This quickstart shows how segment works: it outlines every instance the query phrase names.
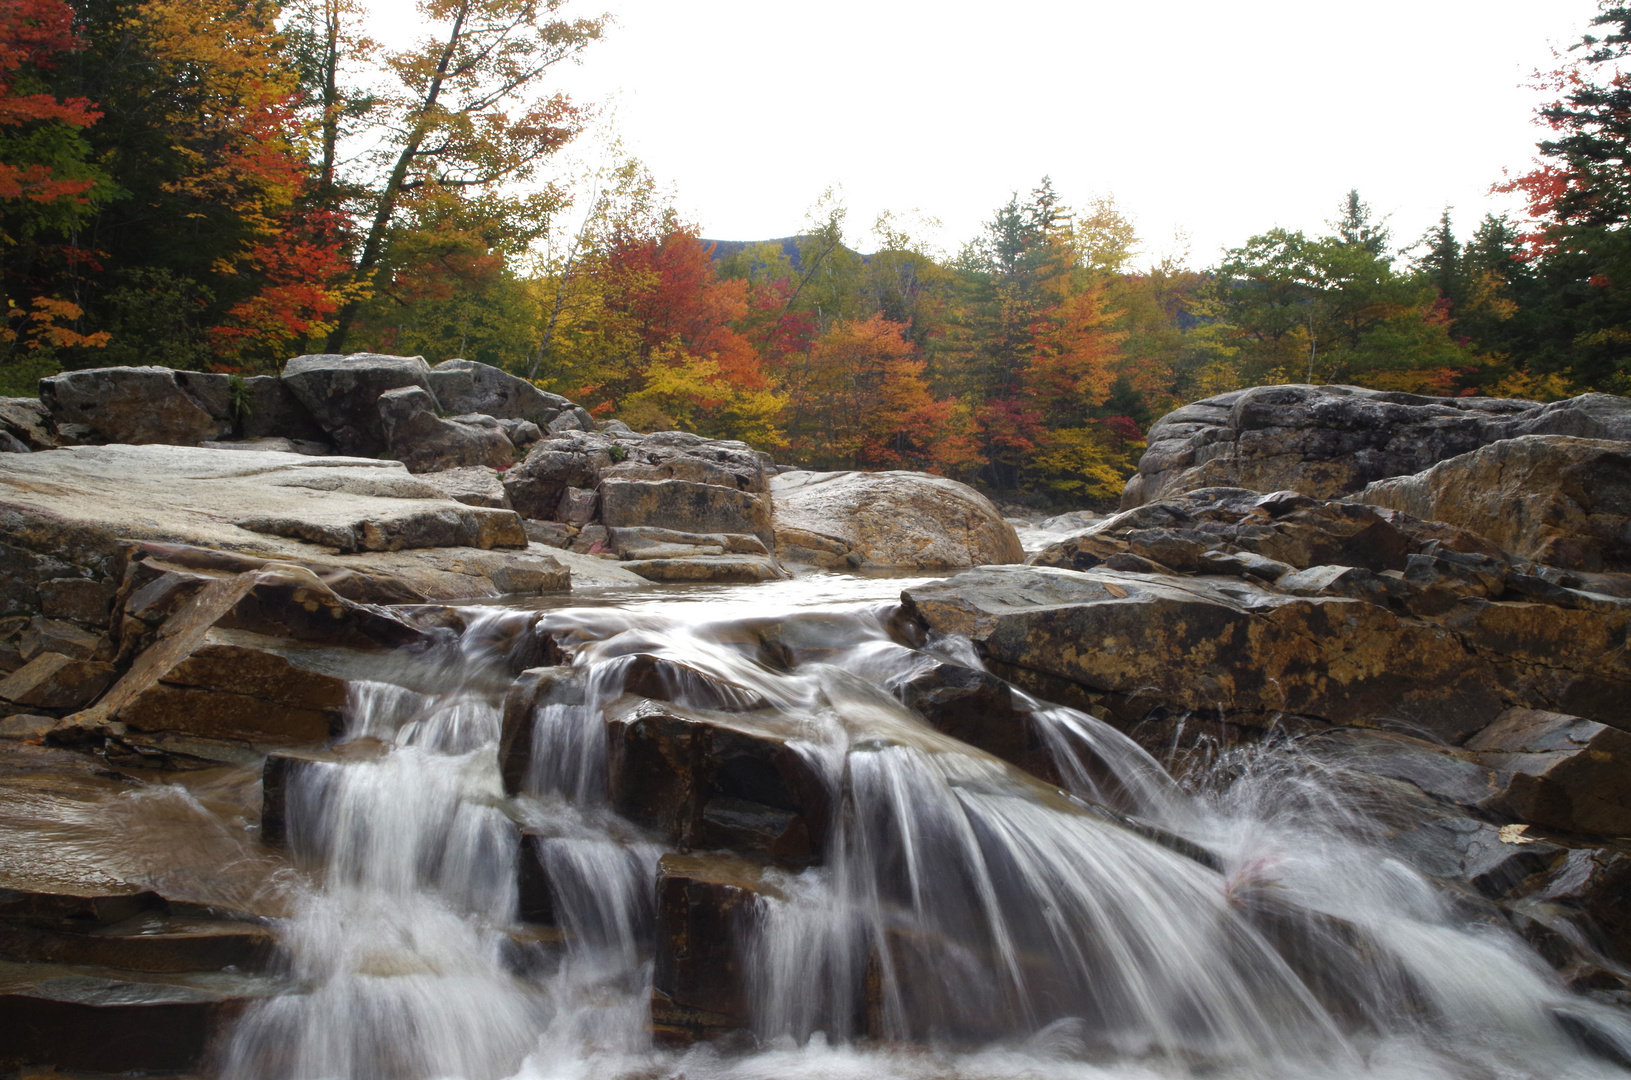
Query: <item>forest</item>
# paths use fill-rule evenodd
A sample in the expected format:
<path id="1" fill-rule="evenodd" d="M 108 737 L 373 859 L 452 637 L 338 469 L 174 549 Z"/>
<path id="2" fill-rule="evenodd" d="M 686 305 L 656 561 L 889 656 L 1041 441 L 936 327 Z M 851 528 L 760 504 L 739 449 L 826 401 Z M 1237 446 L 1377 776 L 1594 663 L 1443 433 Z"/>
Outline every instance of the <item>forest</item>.
<path id="1" fill-rule="evenodd" d="M 1357 191 L 1331 193 L 1332 217 L 1320 235 L 1268 228 L 1201 268 L 1176 255 L 1141 264 L 1136 226 L 1108 197 L 1071 207 L 1048 178 L 1021 178 L 981 231 L 951 255 L 929 248 L 905 216 L 868 223 L 875 251 L 855 251 L 840 195 L 823 199 L 787 239 L 715 243 L 675 212 L 657 177 L 629 157 L 572 175 L 555 166 L 587 120 L 570 95 L 570 62 L 609 30 L 606 17 L 567 13 L 565 0 L 420 0 L 425 38 L 397 51 L 369 39 L 361 0 L 0 0 L 0 394 L 33 395 L 38 378 L 66 369 L 147 363 L 252 376 L 303 353 L 368 351 L 475 359 L 502 367 L 642 431 L 675 428 L 748 441 L 784 461 L 821 468 L 912 468 L 944 473 L 1036 508 L 1113 504 L 1154 419 L 1187 400 L 1272 382 L 1342 383 L 1414 393 L 1555 399 L 1586 391 L 1631 394 L 1631 86 L 1618 67 L 1631 47 L 1631 6 L 1608 3 L 1551 75 L 1534 165 L 1495 184 L 1526 202 L 1522 219 L 1442 220 L 1423 237 L 1395 237 Z"/>

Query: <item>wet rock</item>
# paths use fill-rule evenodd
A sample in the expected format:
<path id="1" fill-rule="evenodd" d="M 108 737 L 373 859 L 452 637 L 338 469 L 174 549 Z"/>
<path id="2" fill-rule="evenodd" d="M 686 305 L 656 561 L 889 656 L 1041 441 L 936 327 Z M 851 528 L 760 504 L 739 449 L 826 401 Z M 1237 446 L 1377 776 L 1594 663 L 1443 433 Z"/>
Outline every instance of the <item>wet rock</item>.
<path id="1" fill-rule="evenodd" d="M 181 1072 L 201 1068 L 212 1040 L 254 1000 L 272 990 L 247 978 L 159 976 L 138 979 L 95 968 L 4 965 L 0 972 L 0 1063 L 10 1068 L 29 1063 L 111 1074 L 136 1071 Z"/>
<path id="2" fill-rule="evenodd" d="M 795 860 L 809 858 L 824 836 L 830 811 L 824 781 L 817 766 L 790 743 L 796 736 L 792 723 L 772 714 L 763 716 L 711 713 L 706 716 L 674 704 L 630 699 L 610 712 L 608 774 L 611 805 L 622 816 L 686 846 L 703 847 L 727 838 L 714 832 L 724 812 L 740 816 L 752 809 L 793 815 L 775 835 L 764 834 L 770 849 L 754 853 Z M 714 808 L 714 822 L 708 820 L 709 808 L 718 798 L 730 801 Z"/>
<path id="3" fill-rule="evenodd" d="M 388 678 L 397 647 L 427 640 L 426 633 L 384 610 L 344 601 L 303 568 L 283 567 L 215 579 L 178 607 L 156 638 L 93 711 L 79 716 L 86 723 L 119 723 L 138 733 L 168 732 L 201 738 L 292 746 L 322 744 L 339 728 L 349 678 Z"/>
<path id="4" fill-rule="evenodd" d="M 1631 837 L 1631 734 L 1576 717 L 1527 709 L 1510 709 L 1465 744 L 1480 762 L 1501 774 L 1506 786 L 1488 802 L 1490 808 L 1521 821 L 1586 834 Z"/>
<path id="5" fill-rule="evenodd" d="M 651 1013 L 656 1036 L 668 1044 L 682 1044 L 752 1026 L 748 980 L 750 959 L 745 948 L 760 894 L 776 895 L 764 882 L 762 866 L 726 856 L 692 856 L 672 854 L 664 855 L 658 867 L 657 948 L 653 981 Z"/>
<path id="6" fill-rule="evenodd" d="M 1492 442 L 1528 435 L 1560 435 L 1621 441 L 1631 440 L 1631 404 L 1610 395 L 1590 394 L 1544 406 L 1528 401 L 1474 397 L 1440 398 L 1343 386 L 1282 385 L 1234 391 L 1185 406 L 1156 421 L 1147 435 L 1148 447 L 1122 498 L 1123 510 L 1199 488 L 1229 486 L 1266 492 L 1289 489 L 1325 499 L 1353 492 L 1376 480 L 1413 474 Z"/>
<path id="7" fill-rule="evenodd" d="M 101 661 L 74 659 L 55 652 L 42 652 L 21 668 L 0 680 L 0 709 L 11 713 L 44 710 L 60 712 L 78 709 L 90 704 L 111 684 L 116 674 L 112 665 Z"/>
<path id="8" fill-rule="evenodd" d="M 386 752 L 387 747 L 367 740 L 352 740 L 329 750 L 305 750 L 281 749 L 265 754 L 261 767 L 261 806 L 259 837 L 263 844 L 281 847 L 289 840 L 289 795 L 298 774 L 307 769 L 331 769 L 345 762 L 372 760 Z"/>
<path id="9" fill-rule="evenodd" d="M 952 663 L 939 661 L 902 684 L 897 691 L 902 703 L 920 714 L 937 730 L 1013 764 L 1033 775 L 1057 783 L 1058 775 L 1047 745 L 1029 710 L 1019 706 L 1008 683 L 990 674 Z"/>
<path id="10" fill-rule="evenodd" d="M 377 406 L 389 456 L 405 463 L 411 472 L 422 473 L 473 466 L 506 469 L 516 461 L 516 452 L 499 422 L 492 417 L 478 414 L 465 414 L 446 419 L 437 415 L 437 402 L 430 392 L 418 387 L 404 387 L 386 391 L 378 397 Z"/>
<path id="11" fill-rule="evenodd" d="M 493 469 L 483 466 L 471 466 L 419 473 L 419 478 L 437 487 L 449 498 L 466 505 L 502 509 L 511 509 L 501 481 Z"/>
<path id="12" fill-rule="evenodd" d="M 513 795 L 525 792 L 534 756 L 535 728 L 538 710 L 546 705 L 583 705 L 586 699 L 581 673 L 557 666 L 547 666 L 521 672 L 511 684 L 504 701 L 499 754 L 500 773 L 506 793 Z"/>
<path id="13" fill-rule="evenodd" d="M 443 409 L 450 415 L 471 413 L 482 414 L 504 421 L 524 421 L 542 430 L 563 413 L 573 412 L 577 407 L 566 398 L 540 390 L 529 382 L 492 366 L 464 359 L 452 359 L 441 362 L 429 370 L 429 388 Z"/>
<path id="14" fill-rule="evenodd" d="M 1442 521 L 1479 532 L 1516 555 L 1572 571 L 1631 571 L 1631 450 L 1626 440 L 1578 439 L 1560 435 L 1533 435 L 1496 442 L 1437 464 L 1420 474 L 1378 481 L 1353 496 L 1355 501 L 1392 508 L 1418 517 Z"/>
<path id="15" fill-rule="evenodd" d="M 57 448 L 59 442 L 51 427 L 49 413 L 43 402 L 34 398 L 16 398 L 0 397 L 0 452 L 27 452 Z"/>
<path id="16" fill-rule="evenodd" d="M 926 473 L 898 472 L 782 473 L 771 482 L 776 531 L 789 530 L 789 538 L 776 552 L 786 562 L 812 558 L 820 566 L 936 568 L 1022 562 L 1025 557 L 1016 533 L 986 498 L 964 484 Z"/>
<path id="17" fill-rule="evenodd" d="M 56 578 L 40 582 L 38 586 L 41 612 L 46 618 L 72 620 L 87 626 L 102 628 L 109 625 L 110 610 L 116 589 L 113 583 L 84 578 Z"/>
<path id="18" fill-rule="evenodd" d="M 1180 582 L 1111 571 L 1072 572 L 1036 567 L 990 568 L 971 571 L 949 580 L 904 591 L 905 612 L 932 631 L 969 636 L 995 672 L 1056 701 L 1058 687 L 1032 681 L 1033 673 L 1074 684 L 1082 694 L 1069 703 L 1104 709 L 1132 724 L 1159 705 L 1180 712 L 1220 710 L 1310 716 L 1329 722 L 1421 727 L 1456 742 L 1489 723 L 1503 706 L 1491 667 L 1455 634 L 1439 626 L 1399 617 L 1384 607 L 1344 598 L 1296 598 L 1225 579 L 1190 579 Z"/>
<path id="19" fill-rule="evenodd" d="M 430 393 L 430 368 L 423 358 L 361 353 L 352 355 L 324 354 L 299 356 L 286 362 L 281 381 L 319 425 L 341 454 L 372 458 L 386 450 L 387 438 L 377 401 L 387 391 L 413 386 Z"/>
<path id="20" fill-rule="evenodd" d="M 1509 704 L 1568 714 L 1623 728 L 1631 728 L 1622 704 L 1631 693 L 1631 658 L 1618 646 L 1631 626 L 1631 613 L 1606 614 L 1527 603 L 1466 599 L 1435 621 L 1458 636 L 1487 662 L 1492 682 Z"/>
<path id="21" fill-rule="evenodd" d="M 1631 854 L 1611 848 L 1583 848 L 1570 851 L 1545 874 L 1532 879 L 1527 884 L 1521 898 L 1531 904 L 1554 905 L 1568 912 L 1584 916 L 1595 946 L 1608 958 L 1622 965 L 1631 960 L 1631 908 L 1623 901 L 1631 892 Z"/>
<path id="22" fill-rule="evenodd" d="M 40 397 L 56 425 L 79 425 L 83 430 L 80 441 L 106 443 L 194 445 L 205 439 L 217 438 L 227 427 L 178 381 L 178 373 L 163 367 L 116 367 L 79 370 L 48 377 L 40 381 Z"/>

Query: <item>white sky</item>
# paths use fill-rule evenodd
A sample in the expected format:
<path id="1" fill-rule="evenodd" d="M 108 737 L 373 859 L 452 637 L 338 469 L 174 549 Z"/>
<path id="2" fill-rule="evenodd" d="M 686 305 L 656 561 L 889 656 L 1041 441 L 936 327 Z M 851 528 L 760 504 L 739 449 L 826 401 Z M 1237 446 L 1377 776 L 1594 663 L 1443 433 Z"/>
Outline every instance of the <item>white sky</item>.
<path id="1" fill-rule="evenodd" d="M 1015 189 L 1025 194 L 1047 173 L 1068 203 L 1108 193 L 1135 219 L 1148 252 L 1170 249 L 1175 228 L 1189 233 L 1192 265 L 1213 264 L 1220 250 L 1276 225 L 1319 231 L 1350 186 L 1390 220 L 1396 244 L 1414 241 L 1449 203 L 1463 239 L 1487 209 L 1516 208 L 1510 199 L 1486 194 L 1505 167 L 1521 173 L 1533 158 L 1539 93 L 1526 85 L 1532 71 L 1556 67 L 1552 52 L 1575 42 L 1598 7 L 1593 0 L 1179 0 L 1011 0 L 976 4 L 958 0 L 573 0 L 562 13 L 613 12 L 617 24 L 575 67 L 557 68 L 554 83 L 580 101 L 615 101 L 615 127 L 627 151 L 644 160 L 706 237 L 759 240 L 796 233 L 823 188 L 842 184 L 853 244 L 869 251 L 868 227 L 880 210 L 918 211 L 940 219 L 939 245 L 954 252 Z"/>

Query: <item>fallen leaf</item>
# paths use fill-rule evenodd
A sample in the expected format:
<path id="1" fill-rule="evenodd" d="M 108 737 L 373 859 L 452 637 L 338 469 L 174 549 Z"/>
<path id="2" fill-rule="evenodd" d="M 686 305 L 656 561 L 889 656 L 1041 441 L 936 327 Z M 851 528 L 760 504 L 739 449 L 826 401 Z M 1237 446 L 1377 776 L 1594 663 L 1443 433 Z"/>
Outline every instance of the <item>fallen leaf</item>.
<path id="1" fill-rule="evenodd" d="M 1113 596 L 1120 598 L 1126 598 L 1129 594 L 1125 589 L 1113 583 L 1105 583 L 1106 590 Z"/>
<path id="2" fill-rule="evenodd" d="M 1509 844 L 1521 844 L 1534 843 L 1534 839 L 1524 835 L 1529 827 L 1527 824 L 1510 824 L 1499 828 L 1499 838 L 1501 842 Z"/>

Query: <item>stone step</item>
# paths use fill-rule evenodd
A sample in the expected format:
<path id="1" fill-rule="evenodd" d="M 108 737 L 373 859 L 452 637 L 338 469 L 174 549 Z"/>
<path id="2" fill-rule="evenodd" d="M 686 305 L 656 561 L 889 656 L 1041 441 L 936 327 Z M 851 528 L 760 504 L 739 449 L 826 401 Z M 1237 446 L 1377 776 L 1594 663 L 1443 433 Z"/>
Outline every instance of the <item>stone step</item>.
<path id="1" fill-rule="evenodd" d="M 40 1066 L 105 1073 L 178 1072 L 199 1069 L 214 1038 L 252 1002 L 288 988 L 270 979 L 230 973 L 136 976 L 113 968 L 0 962 L 0 1069 Z"/>

